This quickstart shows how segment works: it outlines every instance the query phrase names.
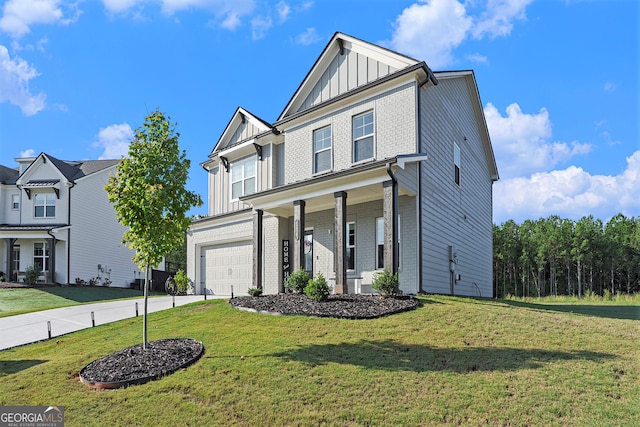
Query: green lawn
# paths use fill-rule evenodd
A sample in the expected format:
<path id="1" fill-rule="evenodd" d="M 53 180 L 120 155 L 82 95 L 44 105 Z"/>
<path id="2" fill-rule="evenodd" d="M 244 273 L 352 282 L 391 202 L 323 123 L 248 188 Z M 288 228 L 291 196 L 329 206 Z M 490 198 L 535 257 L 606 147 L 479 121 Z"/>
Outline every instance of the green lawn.
<path id="1" fill-rule="evenodd" d="M 89 362 L 140 341 L 142 318 L 131 319 L 78 332 L 53 340 L 0 352 L 0 405 L 64 405 L 66 426 L 187 426 L 214 425 L 271 426 L 280 425 L 393 426 L 400 425 L 621 426 L 640 425 L 640 321 L 633 320 L 637 305 L 620 306 L 613 316 L 594 305 L 587 313 L 563 311 L 540 303 L 482 300 L 428 295 L 417 310 L 374 320 L 347 320 L 303 317 L 271 316 L 235 310 L 222 300 L 200 302 L 149 315 L 149 340 L 185 336 L 203 341 L 206 355 L 193 365 L 155 382 L 113 391 L 94 391 L 78 381 L 78 372 Z"/>
<path id="2" fill-rule="evenodd" d="M 0 317 L 8 316 L 30 312 L 81 304 L 128 298 L 141 297 L 143 293 L 139 290 L 105 287 L 79 287 L 67 286 L 63 287 L 53 286 L 31 288 L 0 288 Z"/>

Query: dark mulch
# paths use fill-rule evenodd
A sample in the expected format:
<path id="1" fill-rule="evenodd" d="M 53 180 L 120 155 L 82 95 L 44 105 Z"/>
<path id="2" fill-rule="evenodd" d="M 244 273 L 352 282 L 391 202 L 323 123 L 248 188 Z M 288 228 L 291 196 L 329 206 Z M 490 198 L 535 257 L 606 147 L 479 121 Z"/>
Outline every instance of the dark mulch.
<path id="1" fill-rule="evenodd" d="M 327 301 L 320 302 L 309 298 L 305 294 L 285 293 L 286 294 L 267 295 L 256 297 L 249 296 L 233 298 L 229 302 L 232 306 L 242 309 L 254 310 L 259 312 L 276 313 L 286 315 L 302 315 L 322 317 L 331 317 L 353 319 L 370 319 L 414 309 L 418 306 L 418 300 L 410 297 L 403 297 L 387 298 L 369 295 L 331 295 Z"/>
<path id="2" fill-rule="evenodd" d="M 80 378 L 82 382 L 94 388 L 100 389 L 124 387 L 133 384 L 139 384 L 165 376 L 189 365 L 198 360 L 204 351 L 204 347 L 201 342 L 188 338 L 173 338 L 147 342 L 147 349 L 143 350 L 141 344 L 126 348 L 91 363 L 80 371 Z"/>

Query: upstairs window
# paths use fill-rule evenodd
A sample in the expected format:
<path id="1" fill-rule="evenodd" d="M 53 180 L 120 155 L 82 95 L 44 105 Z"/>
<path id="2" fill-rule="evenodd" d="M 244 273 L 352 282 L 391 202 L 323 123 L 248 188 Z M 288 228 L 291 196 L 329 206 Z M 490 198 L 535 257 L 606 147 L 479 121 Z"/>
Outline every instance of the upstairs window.
<path id="1" fill-rule="evenodd" d="M 56 194 L 51 193 L 41 193 L 35 194 L 34 201 L 34 216 L 37 218 L 51 218 L 55 217 Z"/>
<path id="2" fill-rule="evenodd" d="M 353 162 L 356 163 L 365 160 L 374 158 L 374 136 L 373 111 L 370 111 L 353 117 L 353 121 L 352 125 L 353 129 Z"/>
<path id="3" fill-rule="evenodd" d="M 456 185 L 460 186 L 461 164 L 461 154 L 459 146 L 455 143 L 454 144 L 454 180 L 456 184 Z"/>
<path id="4" fill-rule="evenodd" d="M 20 201 L 19 200 L 19 195 L 17 194 L 13 194 L 11 197 L 11 209 L 14 210 L 19 210 Z"/>
<path id="5" fill-rule="evenodd" d="M 250 195 L 256 192 L 256 156 L 251 156 L 232 163 L 230 167 L 231 171 L 231 198 L 235 200 L 242 196 Z"/>
<path id="6" fill-rule="evenodd" d="M 332 152 L 331 129 L 330 125 L 314 131 L 313 135 L 314 153 L 314 173 L 318 173 L 331 170 L 332 166 Z"/>

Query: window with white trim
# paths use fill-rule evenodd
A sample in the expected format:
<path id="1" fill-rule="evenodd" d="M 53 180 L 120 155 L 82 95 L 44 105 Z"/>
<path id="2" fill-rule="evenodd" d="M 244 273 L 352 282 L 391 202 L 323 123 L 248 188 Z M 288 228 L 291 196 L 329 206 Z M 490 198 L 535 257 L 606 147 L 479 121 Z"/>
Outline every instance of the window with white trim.
<path id="1" fill-rule="evenodd" d="M 374 158 L 374 131 L 373 110 L 365 113 L 354 116 L 352 121 L 353 135 L 353 161 L 354 163 Z"/>
<path id="2" fill-rule="evenodd" d="M 384 217 L 377 217 L 376 220 L 376 269 L 384 269 Z M 400 215 L 398 215 L 398 221 L 397 252 L 398 263 L 400 266 L 400 238 L 401 232 L 400 219 Z"/>
<path id="3" fill-rule="evenodd" d="M 234 162 L 230 164 L 231 180 L 231 198 L 234 200 L 242 196 L 250 195 L 256 192 L 256 156 L 254 155 Z"/>
<path id="4" fill-rule="evenodd" d="M 19 210 L 20 201 L 20 197 L 19 194 L 12 194 L 11 199 L 11 209 L 14 210 Z"/>
<path id="5" fill-rule="evenodd" d="M 49 246 L 47 242 L 35 242 L 34 245 L 33 266 L 40 269 L 42 271 L 49 271 Z"/>
<path id="6" fill-rule="evenodd" d="M 313 173 L 318 173 L 332 170 L 332 151 L 331 130 L 331 126 L 326 126 L 326 127 L 313 131 L 313 144 L 314 160 L 313 158 L 314 166 Z"/>
<path id="7" fill-rule="evenodd" d="M 355 222 L 351 222 L 346 224 L 347 228 L 346 233 L 346 270 L 355 270 L 355 255 L 356 251 L 355 244 Z"/>
<path id="8" fill-rule="evenodd" d="M 455 143 L 454 144 L 454 181 L 456 185 L 460 186 L 461 176 L 460 178 L 461 172 L 461 154 L 459 146 Z"/>
<path id="9" fill-rule="evenodd" d="M 39 193 L 34 195 L 34 216 L 37 218 L 51 218 L 55 217 L 56 199 L 56 195 L 53 193 Z"/>

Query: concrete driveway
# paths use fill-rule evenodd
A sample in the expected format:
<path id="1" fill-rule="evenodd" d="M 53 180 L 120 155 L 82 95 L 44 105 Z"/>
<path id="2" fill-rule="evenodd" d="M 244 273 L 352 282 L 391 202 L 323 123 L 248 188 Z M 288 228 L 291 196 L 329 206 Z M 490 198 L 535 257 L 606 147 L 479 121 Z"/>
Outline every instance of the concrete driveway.
<path id="1" fill-rule="evenodd" d="M 22 345 L 49 339 L 49 323 L 51 330 L 51 338 L 92 327 L 94 320 L 96 326 L 136 316 L 136 302 L 139 316 L 143 316 L 144 298 L 72 306 L 0 318 L 0 351 Z M 148 298 L 148 313 L 169 309 L 173 307 L 173 300 L 171 296 Z M 193 302 L 205 300 L 203 295 L 175 296 L 175 307 Z M 218 297 L 211 295 L 207 295 L 208 299 L 229 297 Z"/>

